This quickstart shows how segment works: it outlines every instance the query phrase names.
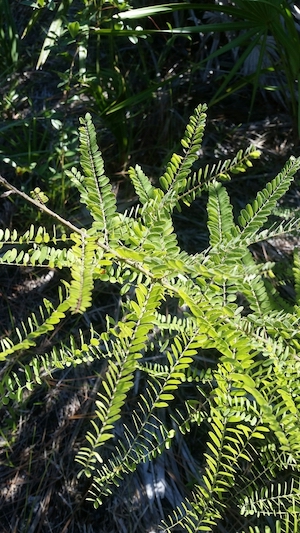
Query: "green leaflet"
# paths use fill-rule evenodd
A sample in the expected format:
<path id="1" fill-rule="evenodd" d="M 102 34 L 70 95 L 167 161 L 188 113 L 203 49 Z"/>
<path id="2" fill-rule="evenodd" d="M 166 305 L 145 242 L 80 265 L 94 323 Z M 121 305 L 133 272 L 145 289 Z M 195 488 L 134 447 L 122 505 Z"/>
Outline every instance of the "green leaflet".
<path id="1" fill-rule="evenodd" d="M 129 172 L 129 176 L 134 186 L 136 192 L 142 204 L 146 204 L 150 199 L 154 197 L 154 188 L 151 183 L 149 179 L 144 173 L 140 166 L 136 164 L 135 168 L 130 167 Z"/>
<path id="2" fill-rule="evenodd" d="M 72 279 L 70 287 L 70 294 L 68 302 L 71 310 L 73 313 L 84 312 L 91 305 L 93 284 L 93 270 L 95 266 L 95 251 L 96 245 L 95 238 L 86 236 L 82 238 L 75 234 L 72 237 L 76 244 L 72 247 L 74 258 L 71 271 Z"/>
<path id="3" fill-rule="evenodd" d="M 115 360 L 110 360 L 105 379 L 102 384 L 103 392 L 99 392 L 96 404 L 96 412 L 98 420 L 101 425 L 100 429 L 94 422 L 94 434 L 88 433 L 88 440 L 92 446 L 90 450 L 85 448 L 78 453 L 77 460 L 83 465 L 85 473 L 88 473 L 95 462 L 94 449 L 99 457 L 99 447 L 113 437 L 113 430 L 115 422 L 121 417 L 121 410 L 125 402 L 128 391 L 133 387 L 134 373 L 137 367 L 137 362 L 141 357 L 147 341 L 148 332 L 154 327 L 156 315 L 155 311 L 159 304 L 162 296 L 162 288 L 158 285 L 153 285 L 146 289 L 142 284 L 136 288 L 136 302 L 131 302 L 132 310 L 126 329 L 121 321 L 115 326 L 114 333 L 116 340 L 113 347 L 113 353 Z"/>
<path id="4" fill-rule="evenodd" d="M 115 225 L 116 202 L 115 195 L 113 194 L 111 185 L 108 178 L 104 173 L 104 165 L 102 157 L 96 141 L 96 133 L 90 114 L 86 114 L 85 118 L 80 119 L 81 125 L 79 129 L 80 138 L 81 165 L 84 172 L 84 176 L 74 168 L 68 174 L 71 179 L 78 189 L 81 196 L 81 200 L 87 207 L 95 221 L 94 225 L 95 229 L 102 231 L 104 241 L 107 245 L 111 236 L 110 231 Z"/>
<path id="5" fill-rule="evenodd" d="M 234 226 L 232 208 L 228 194 L 225 188 L 221 184 L 220 182 L 214 182 L 209 187 L 209 198 L 207 207 L 208 215 L 208 220 L 207 224 L 210 235 L 210 245 L 214 246 L 223 240 L 230 240 L 231 232 Z"/>
<path id="6" fill-rule="evenodd" d="M 300 166 L 299 158 L 291 157 L 282 170 L 264 189 L 257 194 L 256 198 L 252 204 L 248 204 L 245 209 L 242 210 L 239 219 L 239 223 L 242 229 L 241 233 L 242 239 L 246 239 L 250 234 L 253 237 L 257 231 L 261 229 L 265 223 L 275 207 L 277 202 L 284 194 L 288 189 L 294 177 L 295 173 L 299 170 Z"/>

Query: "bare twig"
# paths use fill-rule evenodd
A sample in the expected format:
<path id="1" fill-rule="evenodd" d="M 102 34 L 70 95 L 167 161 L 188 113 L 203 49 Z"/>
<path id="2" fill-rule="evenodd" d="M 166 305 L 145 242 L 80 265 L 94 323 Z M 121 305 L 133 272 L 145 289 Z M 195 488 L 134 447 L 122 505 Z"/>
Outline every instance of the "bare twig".
<path id="1" fill-rule="evenodd" d="M 28 202 L 32 203 L 36 207 L 40 210 L 46 213 L 57 220 L 65 226 L 69 227 L 73 231 L 80 234 L 80 235 L 85 236 L 85 230 L 79 228 L 75 226 L 70 222 L 59 215 L 37 200 L 32 198 L 12 185 L 4 178 L 0 174 L 0 183 L 7 189 L 20 196 Z"/>

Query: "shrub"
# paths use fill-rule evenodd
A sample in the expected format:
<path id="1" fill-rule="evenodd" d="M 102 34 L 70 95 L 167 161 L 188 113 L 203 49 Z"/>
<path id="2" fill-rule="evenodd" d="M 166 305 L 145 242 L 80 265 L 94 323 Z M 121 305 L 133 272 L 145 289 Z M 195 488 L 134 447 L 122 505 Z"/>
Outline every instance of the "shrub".
<path id="1" fill-rule="evenodd" d="M 182 501 L 159 526 L 169 531 L 212 531 L 234 506 L 247 528 L 254 516 L 265 517 L 266 532 L 268 517 L 278 518 L 276 528 L 286 527 L 298 520 L 300 435 L 299 424 L 299 337 L 300 257 L 295 251 L 294 273 L 296 297 L 294 303 L 288 303 L 281 298 L 272 282 L 272 264 L 262 265 L 254 261 L 249 246 L 297 229 L 297 220 L 266 226 L 269 215 L 287 190 L 300 166 L 300 158 L 290 158 L 280 173 L 243 209 L 236 222 L 225 185 L 231 174 L 244 173 L 259 153 L 253 146 L 229 160 L 218 162 L 194 172 L 193 166 L 198 158 L 205 126 L 206 105 L 199 105 L 191 117 L 182 140 L 183 155 L 173 154 L 156 187 L 138 165 L 128 171 L 140 204 L 124 214 L 119 213 L 109 180 L 105 175 L 102 157 L 96 142 L 96 133 L 89 113 L 80 122 L 80 147 L 82 172 L 74 167 L 68 174 L 80 193 L 80 199 L 91 214 L 90 228 L 79 227 L 51 211 L 44 203 L 40 192 L 33 198 L 16 189 L 1 177 L 2 184 L 54 218 L 54 232 L 50 235 L 46 228 L 31 226 L 22 236 L 13 230 L 1 231 L 2 252 L 0 260 L 2 265 L 33 265 L 71 269 L 71 279 L 60 293 L 60 303 L 54 310 L 47 300 L 39 315 L 31 316 L 14 334 L 15 338 L 1 338 L 1 359 L 6 361 L 0 386 L 2 406 L 21 404 L 25 390 L 33 391 L 57 369 L 70 365 L 87 367 L 89 374 L 96 363 L 103 362 L 93 421 L 86 435 L 86 443 L 77 453 L 78 475 L 91 479 L 87 498 L 98 507 L 144 464 L 156 464 L 160 458 L 183 448 L 182 441 L 197 454 L 193 464 L 186 464 L 185 486 L 177 487 Z M 119 320 L 108 317 L 105 331 L 97 333 L 91 324 L 90 334 L 58 344 L 42 355 L 38 342 L 69 314 L 86 313 L 92 304 L 92 291 L 95 280 L 119 286 L 123 304 Z M 191 203 L 204 192 L 208 195 L 207 222 L 210 244 L 205 251 L 191 255 L 180 249 L 172 221 L 173 211 Z M 282 482 L 282 471 L 290 474 Z M 170 297 L 174 303 L 170 313 Z M 164 497 L 163 488 L 157 496 Z"/>

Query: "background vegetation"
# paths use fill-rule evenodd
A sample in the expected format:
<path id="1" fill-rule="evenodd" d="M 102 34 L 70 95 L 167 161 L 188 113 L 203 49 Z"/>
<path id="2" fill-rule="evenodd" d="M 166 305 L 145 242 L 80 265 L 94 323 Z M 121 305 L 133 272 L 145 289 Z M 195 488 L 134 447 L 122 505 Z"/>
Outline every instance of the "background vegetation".
<path id="1" fill-rule="evenodd" d="M 0 0 L 1 90 L 0 159 L 1 174 L 22 192 L 43 191 L 52 210 L 79 227 L 89 227 L 90 219 L 87 209 L 78 203 L 78 192 L 66 172 L 79 162 L 78 118 L 90 111 L 120 212 L 136 207 L 137 195 L 128 177 L 128 167 L 140 163 L 152 182 L 156 182 L 173 152 L 177 151 L 189 116 L 200 102 L 209 103 L 207 135 L 202 144 L 195 170 L 218 157 L 225 158 L 254 143 L 263 150 L 261 160 L 243 176 L 235 176 L 226 187 L 232 199 L 234 213 L 238 213 L 276 173 L 290 154 L 299 155 L 299 92 L 300 50 L 297 4 L 286 1 L 255 1 L 181 3 L 105 2 L 99 0 L 25 1 Z M 7 358 L 2 367 L 2 407 L 1 526 L 4 531 L 125 531 L 152 531 L 158 520 L 166 517 L 193 488 L 203 461 L 205 430 L 191 430 L 186 444 L 181 439 L 167 458 L 142 468 L 96 511 L 84 501 L 89 484 L 82 476 L 78 481 L 74 457 L 84 441 L 90 419 L 95 417 L 94 399 L 102 378 L 103 366 L 68 365 L 42 377 L 42 381 L 24 394 L 23 378 L 29 371 L 28 365 L 36 352 Z M 0 318 L 2 339 L 13 336 L 24 324 L 43 313 L 43 297 L 54 308 L 62 297 L 56 287 L 61 279 L 67 284 L 70 280 L 68 269 L 8 266 L 2 268 Z M 120 286 L 103 277 L 95 283 L 92 306 L 82 316 L 72 315 L 42 338 L 37 350 L 41 356 L 62 345 L 67 347 L 73 359 L 92 327 L 99 334 L 106 329 L 106 317 L 122 318 L 124 301 Z M 270 241 L 252 248 L 252 254 L 259 261 L 273 262 L 274 282 L 280 293 L 283 307 L 295 299 L 295 285 L 290 254 L 298 235 L 293 240 Z M 189 207 L 173 213 L 173 221 L 180 246 L 190 254 L 201 253 L 209 242 L 204 194 Z M 33 223 L 52 232 L 53 220 L 18 196 L 3 189 L 0 201 L 0 228 L 23 232 Z M 286 531 L 297 531 L 297 507 L 293 517 L 271 512 L 267 521 L 260 521 L 259 512 L 242 520 L 235 505 L 227 501 L 226 512 L 214 527 L 214 531 Z M 298 178 L 287 196 L 279 202 L 273 216 L 288 220 L 299 208 Z M 273 481 L 290 492 L 291 469 L 298 473 L 299 463 L 273 476 Z M 182 312 L 175 300 L 168 299 L 164 315 L 179 318 Z M 164 499 L 159 488 L 163 470 L 168 480 Z M 196 400 L 185 386 L 180 401 Z M 6 375 L 14 383 L 21 383 L 16 397 Z M 265 468 L 269 468 L 277 460 L 274 454 Z M 261 481 L 267 484 L 267 475 L 262 471 Z M 217 357 L 211 349 L 210 362 Z M 133 390 L 138 391 L 138 377 Z M 129 400 L 134 407 L 134 394 Z"/>

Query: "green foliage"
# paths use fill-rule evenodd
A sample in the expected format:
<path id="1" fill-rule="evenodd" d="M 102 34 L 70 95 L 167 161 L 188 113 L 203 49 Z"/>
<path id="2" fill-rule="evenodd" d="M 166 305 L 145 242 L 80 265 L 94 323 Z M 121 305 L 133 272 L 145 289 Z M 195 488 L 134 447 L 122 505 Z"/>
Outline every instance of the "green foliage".
<path id="1" fill-rule="evenodd" d="M 54 213 L 37 198 L 33 199 L 0 178 L 1 183 L 59 221 L 52 234 L 43 227 L 31 227 L 21 236 L 14 230 L 1 231 L 1 265 L 32 265 L 71 269 L 71 282 L 65 283 L 56 309 L 46 300 L 38 315 L 32 316 L 9 338 L 3 337 L 1 359 L 6 361 L 0 384 L 2 405 L 22 401 L 25 390 L 32 390 L 58 368 L 104 362 L 93 419 L 76 459 L 80 469 L 79 476 L 87 476 L 91 481 L 88 498 L 97 507 L 145 463 L 156 461 L 175 448 L 180 437 L 188 440 L 192 430 L 203 451 L 197 452 L 196 467 L 192 477 L 187 469 L 181 503 L 160 526 L 168 531 L 217 531 L 217 523 L 225 518 L 230 505 L 244 517 L 273 517 L 278 531 L 297 521 L 299 505 L 300 426 L 299 299 L 299 256 L 295 255 L 294 270 L 296 301 L 281 307 L 262 266 L 254 261 L 248 246 L 283 232 L 298 229 L 297 222 L 278 223 L 267 229 L 265 223 L 300 168 L 300 158 L 291 157 L 280 173 L 257 194 L 256 198 L 243 209 L 236 221 L 225 184 L 232 174 L 243 173 L 259 155 L 254 146 L 232 158 L 195 171 L 194 165 L 200 150 L 206 118 L 206 106 L 199 105 L 191 117 L 182 140 L 183 155 L 173 154 L 157 185 L 151 181 L 138 165 L 128 173 L 140 202 L 136 209 L 119 214 L 109 179 L 105 176 L 102 156 L 96 141 L 96 133 L 89 113 L 79 123 L 81 171 L 74 168 L 68 173 L 92 218 L 90 228 L 78 227 Z M 92 326 L 89 333 L 77 346 L 73 339 L 40 355 L 38 341 L 69 314 L 86 313 L 92 304 L 92 290 L 96 280 L 119 285 L 123 301 L 121 315 L 116 319 L 108 316 L 105 330 L 96 334 Z M 203 192 L 207 193 L 209 248 L 191 256 L 179 247 L 171 215 L 184 203 L 188 205 Z M 167 310 L 171 298 L 178 303 L 173 316 Z M 288 482 L 277 483 L 281 472 L 289 472 Z M 28 363 L 22 363 L 27 351 Z M 267 521 L 261 527 L 268 531 Z"/>
<path id="2" fill-rule="evenodd" d="M 126 165 L 134 136 L 144 136 L 144 118 L 151 113 L 154 97 L 160 97 L 166 86 L 168 91 L 178 80 L 178 72 L 165 76 L 166 66 L 173 51 L 174 40 L 172 35 L 152 53 L 152 35 L 160 32 L 157 28 L 146 32 L 140 24 L 147 26 L 147 12 L 140 9 L 144 2 L 114 2 L 60 0 L 56 2 L 43 0 L 22 2 L 2 0 L 0 19 L 1 60 L 0 87 L 1 92 L 0 113 L 3 122 L 0 126 L 0 161 L 10 166 L 17 182 L 30 179 L 31 190 L 38 186 L 51 196 L 52 204 L 58 212 L 62 212 L 73 193 L 70 180 L 65 180 L 65 171 L 68 167 L 67 160 L 76 164 L 74 145 L 77 141 L 74 123 L 81 111 L 81 103 L 84 98 L 86 108 L 93 112 L 108 139 L 105 146 L 112 144 L 111 133 L 118 144 L 118 158 L 113 154 L 114 164 L 118 171 Z M 139 21 L 123 19 L 118 14 L 133 12 L 141 17 Z M 149 15 L 158 17 L 163 10 L 159 7 L 149 10 Z M 169 14 L 177 13 L 178 5 L 170 4 Z M 169 139 L 178 139 L 169 132 Z M 13 75 L 7 76 L 8 70 Z"/>
<path id="3" fill-rule="evenodd" d="M 249 0 L 236 0 L 238 1 L 201 3 L 182 2 L 181 4 L 164 4 L 121 11 L 113 17 L 122 22 L 138 19 L 141 25 L 145 17 L 158 15 L 160 13 L 177 13 L 185 9 L 189 9 L 195 25 L 175 28 L 170 19 L 168 21 L 168 29 L 159 29 L 161 33 L 168 35 L 192 35 L 198 32 L 212 38 L 211 53 L 205 53 L 203 60 L 194 64 L 193 70 L 220 70 L 215 67 L 214 62 L 229 52 L 233 52 L 233 64 L 227 72 L 227 66 L 221 68 L 222 74 L 215 82 L 217 89 L 209 105 L 213 105 L 249 84 L 253 85 L 250 112 L 253 108 L 258 89 L 263 88 L 268 91 L 276 91 L 280 93 L 281 100 L 291 112 L 300 136 L 300 113 L 298 93 L 300 63 L 298 51 L 300 42 L 300 36 L 297 24 L 292 15 L 292 3 L 287 0 Z M 151 30 L 145 31 L 141 26 L 135 35 L 151 35 Z M 205 23 L 200 23 L 198 16 L 202 11 L 206 16 Z M 225 37 L 227 43 L 222 45 L 221 34 Z M 208 45 L 202 48 L 209 49 L 210 45 L 208 39 Z"/>
<path id="4" fill-rule="evenodd" d="M 130 147 L 132 124 L 137 115 L 142 116 L 145 102 L 150 107 L 154 94 L 166 84 L 170 85 L 173 80 L 177 79 L 178 74 L 168 76 L 168 80 L 162 80 L 158 70 L 165 69 L 166 51 L 172 52 L 172 42 L 158 54 L 149 53 L 149 43 L 152 39 L 152 34 L 159 33 L 158 29 L 145 30 L 127 17 L 123 19 L 119 14 L 135 12 L 136 16 L 142 17 L 141 22 L 144 26 L 145 18 L 151 14 L 159 16 L 162 10 L 160 6 L 148 10 L 137 8 L 135 1 L 116 2 L 112 0 L 104 3 L 99 1 L 92 2 L 86 1 L 61 0 L 55 3 L 43 1 L 39 2 L 28 1 L 26 15 L 22 21 L 22 42 L 30 41 L 34 32 L 38 33 L 40 45 L 35 47 L 37 54 L 30 60 L 35 63 L 33 68 L 50 72 L 57 85 L 53 91 L 61 92 L 63 104 L 71 104 L 74 108 L 79 102 L 81 97 L 87 98 L 91 107 L 114 136 L 118 144 L 120 161 L 121 165 L 126 164 Z M 169 14 L 176 13 L 178 8 L 176 4 L 170 4 Z M 46 37 L 41 24 L 42 20 L 47 20 Z M 46 110 L 48 115 L 53 113 L 52 107 Z"/>
<path id="5" fill-rule="evenodd" d="M 279 0 L 237 0 L 221 3 L 196 5 L 198 10 L 208 11 L 211 17 L 207 23 L 200 26 L 198 30 L 205 33 L 212 32 L 217 35 L 224 32 L 227 43 L 222 46 L 218 37 L 214 37 L 219 43 L 212 48 L 213 52 L 206 57 L 200 67 L 206 62 L 210 63 L 229 51 L 235 52 L 234 63 L 228 72 L 219 79 L 219 86 L 210 103 L 212 105 L 250 83 L 253 88 L 250 112 L 253 108 L 258 89 L 263 87 L 268 91 L 279 91 L 282 100 L 293 116 L 299 137 L 300 133 L 300 112 L 298 92 L 300 68 L 300 60 L 298 52 L 300 41 L 300 36 L 296 21 L 292 15 L 292 2 Z"/>
<path id="6" fill-rule="evenodd" d="M 0 161 L 9 167 L 21 190 L 24 182 L 29 180 L 32 191 L 38 186 L 49 196 L 56 211 L 62 212 L 73 199 L 72 181 L 65 178 L 69 160 L 76 164 L 75 147 L 78 139 L 73 122 L 81 112 L 81 101 L 97 118 L 97 126 L 101 123 L 107 146 L 112 146 L 110 134 L 114 136 L 118 145 L 118 158 L 113 154 L 114 171 L 126 167 L 135 139 L 149 143 L 148 116 L 154 130 L 153 137 L 158 147 L 161 143 L 160 136 L 166 135 L 170 144 L 177 143 L 176 128 L 161 127 L 151 115 L 154 97 L 163 109 L 165 97 L 176 111 L 183 95 L 191 92 L 194 72 L 199 69 L 203 72 L 231 50 L 238 58 L 230 70 L 213 68 L 224 73 L 218 80 L 213 79 L 211 105 L 249 83 L 254 84 L 252 106 L 258 89 L 262 84 L 269 90 L 280 92 L 299 127 L 299 112 L 297 88 L 299 65 L 299 35 L 288 2 L 242 1 L 221 5 L 185 2 L 147 6 L 143 0 L 136 2 L 95 2 L 67 0 L 22 2 L 2 0 L 0 20 L 1 59 L 0 88 L 1 92 L 0 113 L 3 122 L 0 126 Z M 195 60 L 194 37 L 200 34 L 205 37 L 205 56 Z M 187 59 L 170 68 L 177 40 Z M 247 61 L 252 63 L 253 53 L 258 55 L 255 71 L 249 75 L 245 73 Z M 222 18 L 213 23 L 198 18 L 209 12 Z M 261 77 L 269 73 L 278 75 L 272 86 Z M 191 187 L 185 194 L 187 203 L 192 199 L 195 190 Z M 228 42 L 222 46 L 218 37 L 223 31 Z M 207 53 L 212 39 L 217 48 L 212 54 Z M 31 218 L 28 207 L 23 218 Z M 36 67 L 40 71 L 37 77 L 33 73 Z M 278 57 L 273 54 L 275 47 L 278 52 Z"/>
<path id="7" fill-rule="evenodd" d="M 6 74 L 12 70 L 12 67 L 16 67 L 18 60 L 19 44 L 19 40 L 16 26 L 12 11 L 9 0 L 0 0 L 0 35 L 1 53 L 0 64 L 1 68 Z"/>

